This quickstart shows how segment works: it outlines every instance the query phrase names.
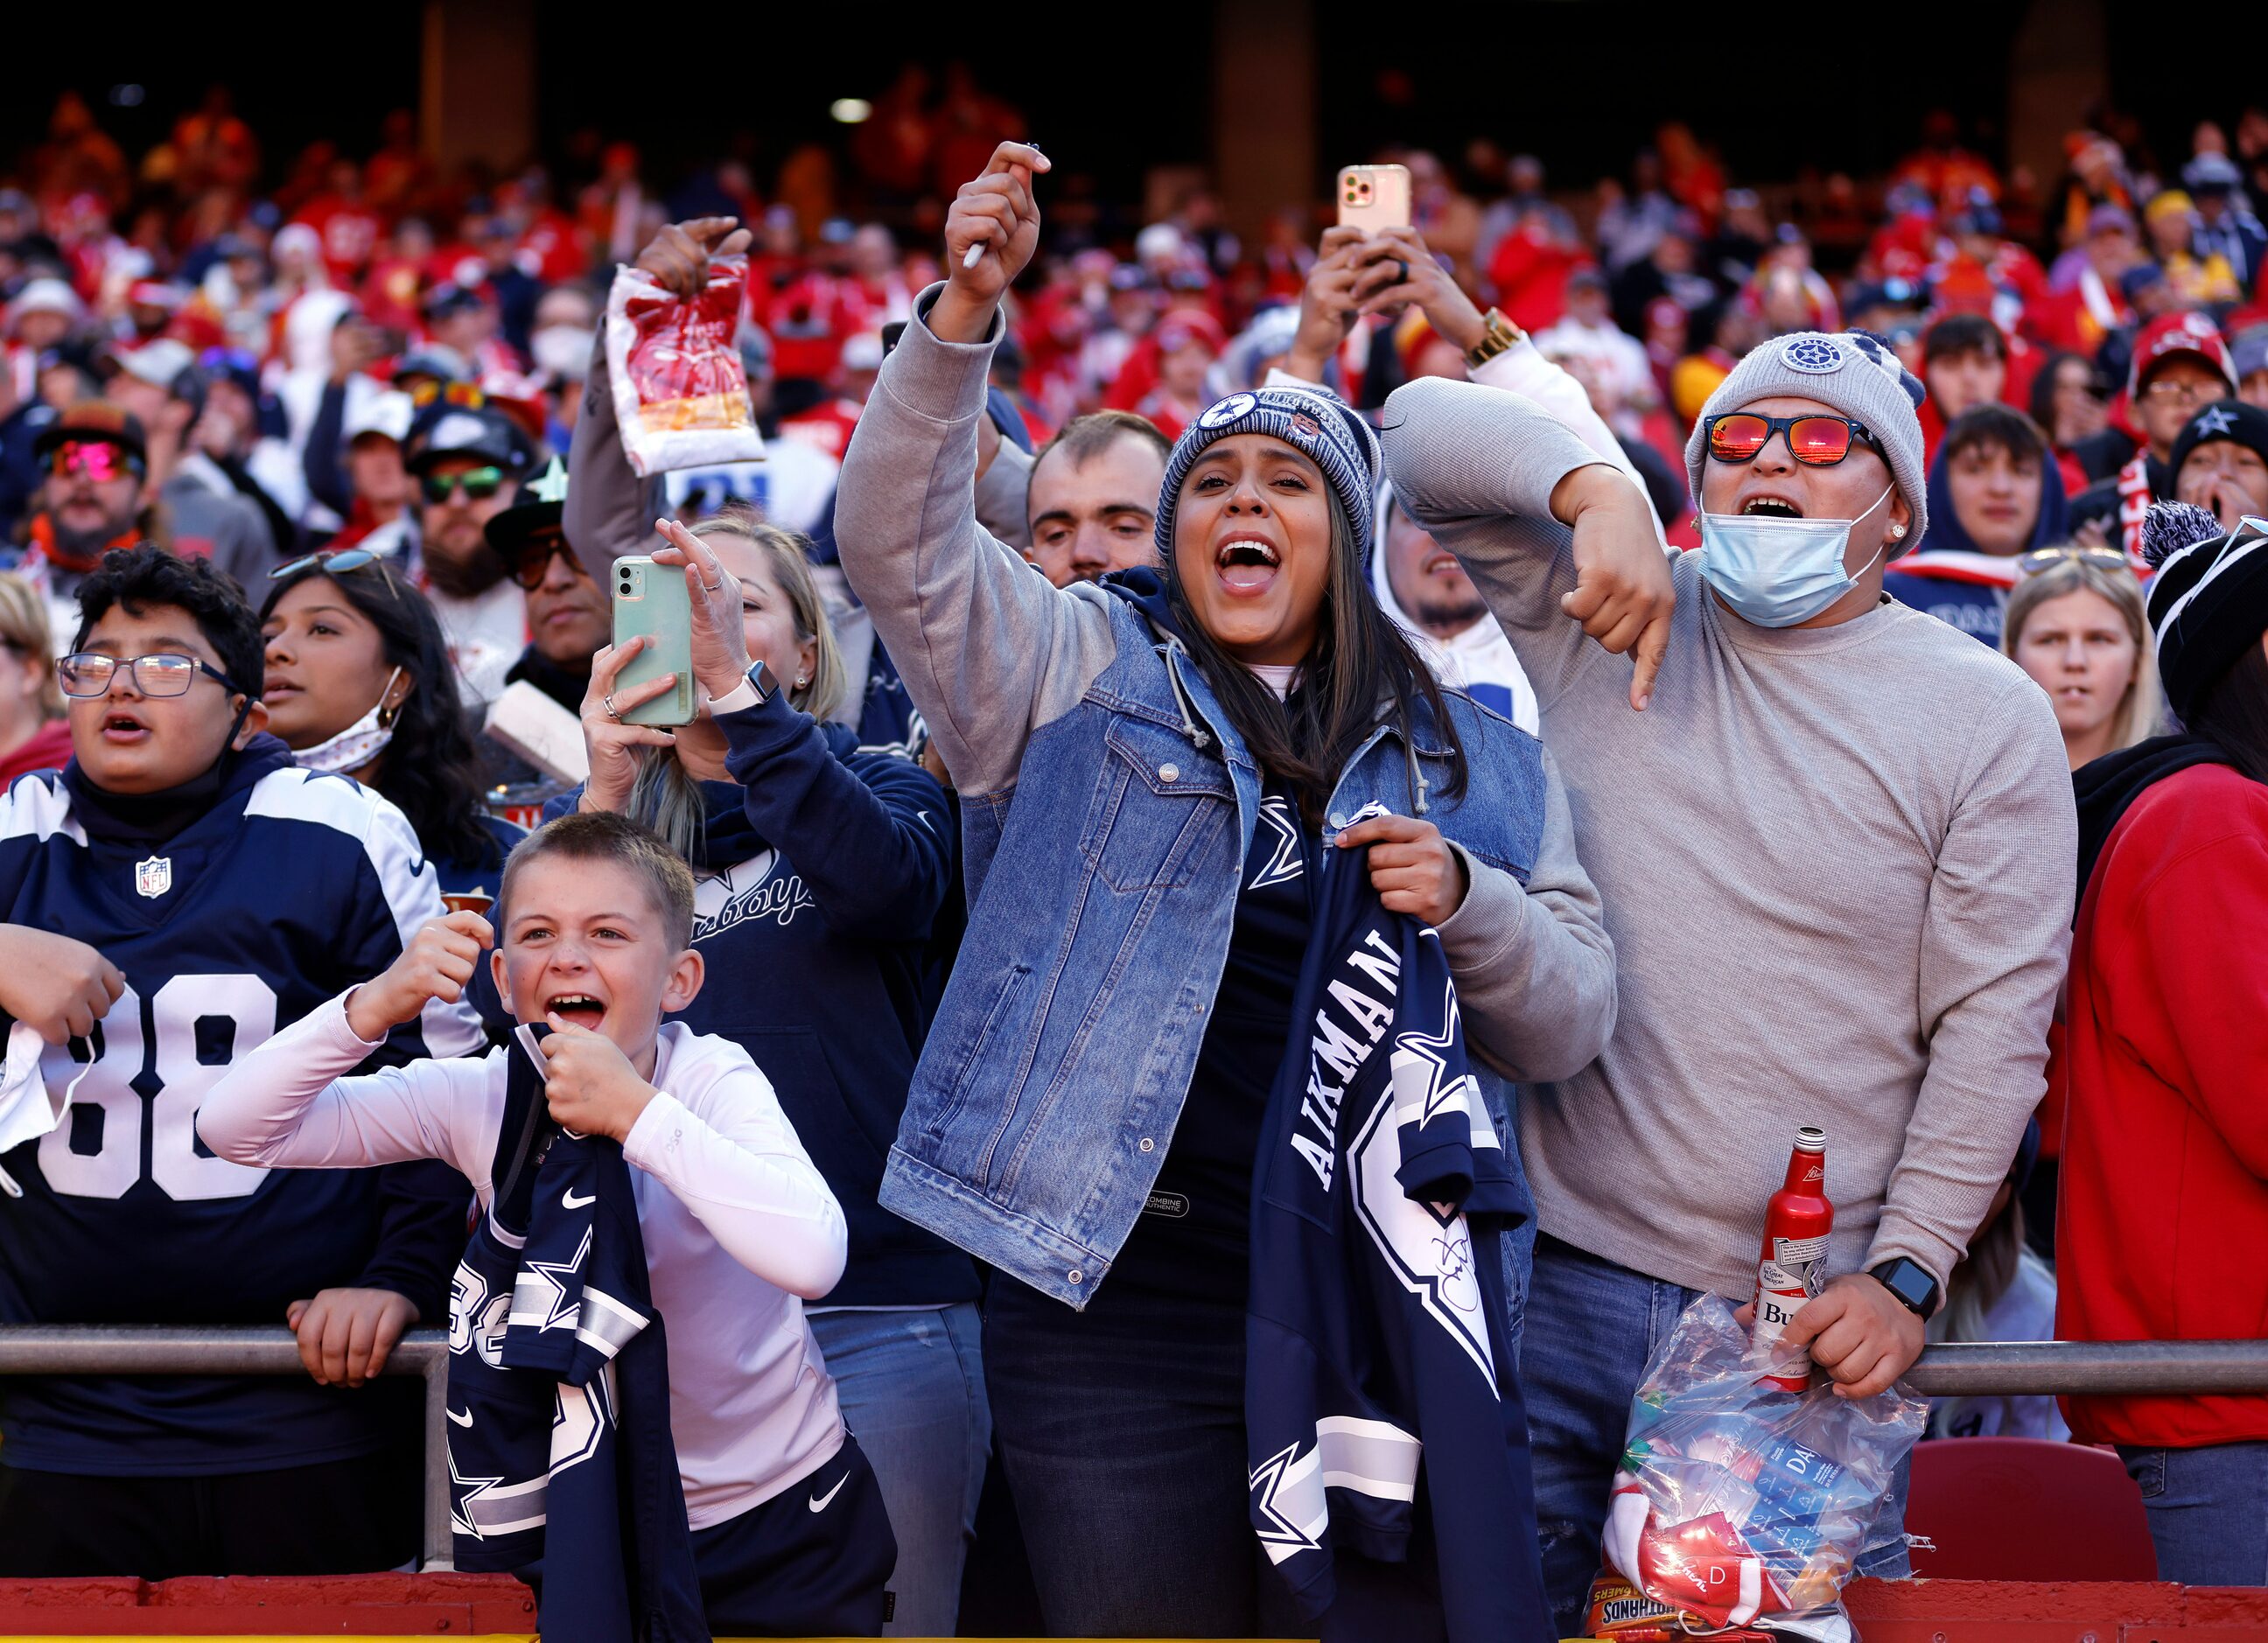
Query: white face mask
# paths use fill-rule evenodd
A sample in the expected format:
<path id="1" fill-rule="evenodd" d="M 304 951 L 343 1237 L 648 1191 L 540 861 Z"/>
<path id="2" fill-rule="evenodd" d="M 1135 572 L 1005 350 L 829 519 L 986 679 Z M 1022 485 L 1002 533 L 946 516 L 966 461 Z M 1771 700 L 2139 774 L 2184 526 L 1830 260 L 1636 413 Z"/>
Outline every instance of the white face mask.
<path id="1" fill-rule="evenodd" d="M 1855 586 L 1855 576 L 1845 569 L 1845 556 L 1852 530 L 1894 492 L 1894 483 L 1854 519 L 1787 519 L 1757 515 L 1701 514 L 1702 576 L 1726 605 L 1748 622 L 1761 627 L 1785 628 L 1797 625 L 1825 611 Z M 1888 539 L 1857 574 L 1864 575 L 1888 546 Z"/>
<path id="2" fill-rule="evenodd" d="M 293 762 L 301 768 L 325 773 L 350 771 L 363 768 L 379 755 L 393 739 L 395 709 L 387 707 L 386 699 L 401 670 L 397 667 L 391 672 L 377 703 L 352 725 L 315 746 L 293 753 Z"/>
<path id="3" fill-rule="evenodd" d="M 529 340 L 531 356 L 537 370 L 551 377 L 578 381 L 585 378 L 593 348 L 594 335 L 590 328 L 569 325 L 555 325 L 533 332 Z"/>

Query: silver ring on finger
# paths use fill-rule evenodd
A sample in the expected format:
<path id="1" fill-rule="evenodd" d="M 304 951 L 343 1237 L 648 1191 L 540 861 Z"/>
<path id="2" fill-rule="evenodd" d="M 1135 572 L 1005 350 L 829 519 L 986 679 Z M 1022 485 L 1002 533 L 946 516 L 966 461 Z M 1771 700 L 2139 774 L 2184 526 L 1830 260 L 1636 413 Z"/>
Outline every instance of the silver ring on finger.
<path id="1" fill-rule="evenodd" d="M 622 714 L 616 708 L 612 693 L 607 693 L 602 698 L 602 708 L 608 718 L 618 724 L 622 722 Z"/>
<path id="2" fill-rule="evenodd" d="M 722 590 L 724 585 L 721 578 L 717 583 L 711 584 L 704 581 L 701 585 L 704 592 L 714 593 Z"/>

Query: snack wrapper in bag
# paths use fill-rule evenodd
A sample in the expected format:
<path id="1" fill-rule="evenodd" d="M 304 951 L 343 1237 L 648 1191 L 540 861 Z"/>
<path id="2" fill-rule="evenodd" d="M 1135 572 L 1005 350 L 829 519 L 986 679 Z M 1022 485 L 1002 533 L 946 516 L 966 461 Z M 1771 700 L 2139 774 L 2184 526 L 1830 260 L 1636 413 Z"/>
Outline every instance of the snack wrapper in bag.
<path id="1" fill-rule="evenodd" d="M 1626 1584 L 1617 1607 L 1636 1622 L 1645 1599 L 1675 1612 L 1654 1619 L 1687 1635 L 1754 1636 L 1846 1643 L 1853 1635 L 1838 1598 L 1859 1558 L 1872 1551 L 1876 1511 L 1926 1424 L 1927 1403 L 1894 1389 L 1867 1399 L 1839 1399 L 1824 1382 L 1796 1394 L 1759 1381 L 1769 1367 L 1725 1299 L 1705 1295 L 1688 1308 L 1651 1361 L 1636 1400 L 1603 1536 L 1606 1563 Z"/>
<path id="2" fill-rule="evenodd" d="M 633 266 L 619 267 L 610 290 L 604 324 L 608 360 L 623 449 L 640 478 L 668 470 L 763 460 L 762 440 L 753 423 L 749 391 L 737 343 L 747 274 L 746 258 L 733 256 L 711 259 L 705 287 L 689 300 L 681 299 Z"/>

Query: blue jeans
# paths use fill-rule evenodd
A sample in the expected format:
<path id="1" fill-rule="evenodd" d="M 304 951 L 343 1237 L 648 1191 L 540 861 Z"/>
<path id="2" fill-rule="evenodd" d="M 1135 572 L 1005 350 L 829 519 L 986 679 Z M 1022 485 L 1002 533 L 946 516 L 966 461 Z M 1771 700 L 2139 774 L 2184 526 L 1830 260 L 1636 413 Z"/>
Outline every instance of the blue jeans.
<path id="1" fill-rule="evenodd" d="M 939 1308 L 822 1311 L 807 1318 L 836 1385 L 843 1415 L 879 1480 L 899 1551 L 891 1589 L 895 1599 L 885 1636 L 949 1637 L 954 1633 L 964 1558 L 973 1534 L 991 1436 L 976 1304 L 967 1301 Z"/>
<path id="2" fill-rule="evenodd" d="M 2268 1587 L 2268 1441 L 2249 1441 L 2188 1448 L 2143 1448 L 2122 1445 L 2117 1451 L 2141 1490 L 2161 1580 L 2205 1587 Z"/>
<path id="3" fill-rule="evenodd" d="M 1314 1635 L 1295 1621 L 1250 1525 L 1244 1414 L 1245 1316 L 1242 1305 L 1105 1288 L 1082 1314 L 1004 1276 L 996 1276 L 984 1310 L 984 1355 L 1003 1465 L 1020 1521 L 1047 1631 L 1055 1637 L 1292 1637 Z"/>
<path id="4" fill-rule="evenodd" d="M 1528 1406 L 1544 1583 L 1563 1636 L 1578 1636 L 1589 1587 L 1600 1566 L 1602 1536 L 1614 1473 L 1624 1448 L 1631 1406 L 1650 1357 L 1699 1292 L 1653 1278 L 1543 1234 L 1537 1239 L 1519 1367 Z M 1911 1571 L 1902 1537 L 1859 1559 L 1859 1574 L 1904 1579 Z M 1877 1534 L 1902 1535 L 1909 1469 L 1902 1462 L 1875 1525 Z"/>

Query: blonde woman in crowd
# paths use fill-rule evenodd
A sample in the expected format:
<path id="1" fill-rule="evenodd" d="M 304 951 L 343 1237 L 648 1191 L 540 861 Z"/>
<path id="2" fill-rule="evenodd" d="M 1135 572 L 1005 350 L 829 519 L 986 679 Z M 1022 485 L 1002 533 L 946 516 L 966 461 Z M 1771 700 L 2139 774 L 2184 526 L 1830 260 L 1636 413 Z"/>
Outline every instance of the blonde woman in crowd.
<path id="1" fill-rule="evenodd" d="M 26 582 L 13 574 L 0 573 L 0 788 L 29 771 L 61 768 L 70 756 L 71 746 L 55 675 L 48 615 L 43 600 Z"/>
<path id="2" fill-rule="evenodd" d="M 2009 597 L 2003 624 L 2002 648 L 2051 696 L 2073 770 L 2105 754 L 2132 746 L 2157 733 L 2161 700 L 2141 586 L 2117 552 L 2107 549 L 2065 546 L 2043 549 L 2023 556 L 2021 578 Z"/>

